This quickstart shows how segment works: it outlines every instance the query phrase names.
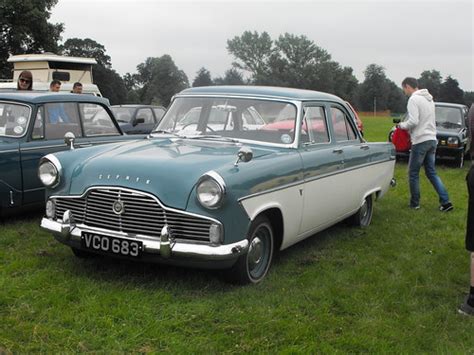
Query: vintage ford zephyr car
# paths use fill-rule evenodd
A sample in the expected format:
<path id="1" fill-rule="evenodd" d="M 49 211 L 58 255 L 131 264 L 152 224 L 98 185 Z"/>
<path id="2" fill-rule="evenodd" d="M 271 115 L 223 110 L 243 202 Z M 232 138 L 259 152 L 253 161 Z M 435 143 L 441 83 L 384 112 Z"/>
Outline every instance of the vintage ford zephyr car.
<path id="1" fill-rule="evenodd" d="M 64 138 L 66 132 L 72 132 L 76 137 L 76 143 L 78 147 L 88 146 L 120 140 L 136 138 L 123 135 L 111 114 L 107 100 L 90 95 L 81 95 L 54 93 L 16 92 L 0 93 L 0 216 L 10 214 L 30 208 L 39 207 L 44 208 L 45 199 L 44 192 L 44 187 L 37 175 L 38 166 L 41 156 L 67 149 Z M 91 116 L 100 113 L 103 118 L 100 123 L 93 120 Z"/>
<path id="2" fill-rule="evenodd" d="M 39 176 L 47 187 L 46 215 L 40 224 L 61 242 L 71 247 L 76 256 L 88 256 L 94 253 L 208 268 L 229 268 L 228 275 L 242 283 L 256 283 L 265 278 L 275 251 L 284 249 L 348 217 L 357 225 L 366 226 L 371 222 L 374 200 L 386 193 L 392 181 L 396 155 L 391 143 L 367 143 L 361 137 L 344 101 L 335 96 L 319 92 L 284 88 L 224 86 L 187 89 L 175 96 L 170 107 L 157 128 L 147 139 L 62 152 L 44 157 L 39 165 Z M 249 109 L 256 110 L 266 124 L 247 127 L 243 116 Z M 199 120 L 192 130 L 180 123 L 190 111 L 199 111 Z M 225 120 L 208 124 L 210 113 L 219 110 L 232 117 L 232 124 Z"/>

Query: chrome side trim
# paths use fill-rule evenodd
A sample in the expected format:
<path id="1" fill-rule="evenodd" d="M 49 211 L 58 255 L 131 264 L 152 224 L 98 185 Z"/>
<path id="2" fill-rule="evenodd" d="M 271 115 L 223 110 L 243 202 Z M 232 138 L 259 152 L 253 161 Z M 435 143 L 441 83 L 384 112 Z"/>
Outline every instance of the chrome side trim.
<path id="1" fill-rule="evenodd" d="M 5 153 L 18 153 L 18 149 L 16 150 L 6 150 L 0 151 L 0 154 Z"/>
<path id="2" fill-rule="evenodd" d="M 21 148 L 21 151 L 29 151 L 40 150 L 54 148 L 59 148 L 57 147 L 63 148 L 64 146 L 64 144 L 55 144 L 57 145 L 41 146 L 33 147 Z"/>
<path id="3" fill-rule="evenodd" d="M 370 166 L 376 165 L 392 161 L 392 159 L 388 159 L 372 163 L 368 163 L 354 167 L 343 169 L 337 171 L 316 176 L 310 179 L 304 179 L 300 181 L 294 182 L 277 187 L 245 196 L 238 199 L 239 203 L 244 200 L 261 195 L 273 192 L 292 187 L 298 185 L 302 185 L 306 183 L 325 178 L 343 173 L 350 171 L 356 170 Z"/>
<path id="4" fill-rule="evenodd" d="M 169 246 L 170 258 L 177 257 L 183 257 L 198 260 L 228 260 L 236 258 L 248 250 L 248 240 L 244 239 L 235 243 L 223 245 L 219 245 L 189 242 L 180 240 L 175 240 L 173 244 Z M 58 240 L 65 244 L 69 245 L 73 242 L 77 243 L 81 241 L 82 232 L 87 232 L 100 234 L 128 240 L 138 240 L 142 242 L 146 253 L 157 254 L 166 253 L 166 248 L 159 239 L 155 240 L 140 237 L 132 238 L 111 232 L 104 232 L 99 229 L 90 228 L 80 225 L 62 224 L 43 217 L 41 221 L 41 228 L 54 234 Z"/>

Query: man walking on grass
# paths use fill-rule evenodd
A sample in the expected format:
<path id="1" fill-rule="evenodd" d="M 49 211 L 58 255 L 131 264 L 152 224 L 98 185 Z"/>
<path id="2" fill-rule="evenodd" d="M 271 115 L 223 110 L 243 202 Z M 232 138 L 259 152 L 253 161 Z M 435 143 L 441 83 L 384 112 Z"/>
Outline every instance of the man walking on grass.
<path id="1" fill-rule="evenodd" d="M 407 107 L 407 119 L 399 124 L 400 129 L 409 130 L 412 144 L 409 161 L 408 171 L 409 177 L 409 184 L 411 197 L 409 207 L 416 210 L 420 208 L 420 197 L 419 174 L 421 167 L 424 166 L 426 175 L 429 180 L 438 194 L 440 203 L 439 210 L 443 212 L 447 212 L 452 210 L 453 206 L 449 199 L 448 193 L 441 180 L 437 174 L 435 168 L 435 156 L 437 144 L 435 116 L 435 107 L 432 95 L 425 89 L 418 89 L 418 84 L 416 78 L 406 77 L 401 84 L 405 95 L 409 96 Z"/>

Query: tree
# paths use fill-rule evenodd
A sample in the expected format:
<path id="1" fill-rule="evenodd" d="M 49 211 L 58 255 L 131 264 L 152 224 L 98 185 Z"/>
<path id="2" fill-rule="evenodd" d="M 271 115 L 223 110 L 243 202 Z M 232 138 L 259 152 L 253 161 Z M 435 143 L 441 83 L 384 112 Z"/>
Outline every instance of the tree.
<path id="1" fill-rule="evenodd" d="M 474 102 L 474 91 L 469 91 L 471 92 L 464 92 L 464 102 L 469 108 Z"/>
<path id="2" fill-rule="evenodd" d="M 59 41 L 64 28 L 64 24 L 54 24 L 47 22 L 51 14 L 50 10 L 57 4 L 58 0 L 42 0 L 38 1 L 30 0 L 3 0 L 0 4 L 0 76 L 4 78 L 12 78 L 12 66 L 7 62 L 8 56 L 18 54 L 48 52 L 57 52 L 58 48 L 57 42 Z"/>
<path id="3" fill-rule="evenodd" d="M 267 32 L 263 32 L 261 35 L 256 32 L 245 31 L 240 37 L 237 36 L 232 39 L 227 41 L 227 51 L 241 62 L 234 62 L 233 64 L 236 68 L 250 72 L 254 79 L 258 79 L 262 77 L 266 77 L 269 66 L 270 59 L 274 51 L 273 47 L 273 42 Z"/>
<path id="4" fill-rule="evenodd" d="M 231 68 L 225 72 L 224 77 L 219 77 L 214 79 L 214 84 L 217 85 L 243 85 L 245 84 L 242 73 L 240 72 L 235 68 Z"/>
<path id="5" fill-rule="evenodd" d="M 72 38 L 65 41 L 63 45 L 60 46 L 61 53 L 64 55 L 80 57 L 88 57 L 93 58 L 97 61 L 97 65 L 93 69 L 93 81 L 98 87 L 104 97 L 108 98 L 111 104 L 121 104 L 127 101 L 129 94 L 124 81 L 116 71 L 112 69 L 110 56 L 107 55 L 105 47 L 101 44 L 89 38 L 82 39 L 78 38 Z"/>
<path id="6" fill-rule="evenodd" d="M 170 55 L 164 55 L 160 57 L 149 57 L 142 63 L 137 66 L 137 84 L 141 86 L 140 93 L 140 102 L 147 104 L 156 104 L 166 106 L 170 103 L 172 96 L 189 86 L 188 78 L 182 70 L 178 69 Z"/>
<path id="7" fill-rule="evenodd" d="M 452 78 L 451 76 L 448 76 L 442 84 L 441 84 L 439 97 L 439 101 L 446 102 L 464 104 L 464 94 L 463 90 L 459 88 L 459 84 L 457 80 Z"/>
<path id="8" fill-rule="evenodd" d="M 440 94 L 441 82 L 442 78 L 440 72 L 436 70 L 432 70 L 430 71 L 426 70 L 421 73 L 420 78 L 418 78 L 419 87 L 428 89 L 428 90 L 433 97 L 435 101 L 439 101 L 438 100 Z"/>
<path id="9" fill-rule="evenodd" d="M 122 104 L 127 102 L 128 94 L 125 84 L 123 80 L 119 74 L 115 70 L 99 65 L 97 65 L 94 70 L 94 76 L 93 74 L 94 83 L 97 85 L 103 96 L 109 99 L 111 105 Z"/>
<path id="10" fill-rule="evenodd" d="M 365 81 L 359 86 L 359 99 L 360 109 L 364 111 L 381 110 L 387 109 L 388 105 L 388 99 L 390 86 L 387 78 L 385 74 L 385 68 L 376 64 L 369 64 L 364 71 Z"/>
<path id="11" fill-rule="evenodd" d="M 193 87 L 204 86 L 208 86 L 213 85 L 213 82 L 211 78 L 211 74 L 208 70 L 203 67 L 197 72 L 197 74 L 192 85 Z"/>
<path id="12" fill-rule="evenodd" d="M 235 68 L 246 70 L 250 72 L 250 80 L 253 84 L 264 85 L 286 86 L 307 89 L 318 90 L 336 94 L 353 102 L 358 82 L 350 67 L 342 67 L 336 62 L 331 59 L 331 55 L 325 50 L 303 35 L 298 36 L 287 33 L 281 36 L 274 42 L 265 31 L 260 35 L 256 32 L 245 32 L 240 36 L 228 41 L 228 50 L 238 61 L 233 63 Z"/>
<path id="13" fill-rule="evenodd" d="M 65 41 L 63 45 L 60 46 L 60 50 L 63 55 L 81 57 L 87 57 L 94 58 L 100 66 L 107 68 L 111 68 L 111 58 L 106 53 L 105 47 L 101 44 L 89 38 L 82 39 L 78 38 L 72 38 Z"/>

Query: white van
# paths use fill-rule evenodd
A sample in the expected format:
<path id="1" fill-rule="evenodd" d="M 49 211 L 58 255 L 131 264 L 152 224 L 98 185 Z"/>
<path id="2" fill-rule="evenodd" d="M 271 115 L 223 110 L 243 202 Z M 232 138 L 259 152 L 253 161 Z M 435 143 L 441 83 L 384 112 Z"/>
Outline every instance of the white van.
<path id="1" fill-rule="evenodd" d="M 0 83 L 0 90 L 16 90 L 18 77 L 22 71 L 27 70 L 31 72 L 33 76 L 33 91 L 48 91 L 51 80 L 58 80 L 62 83 L 60 92 L 71 92 L 74 82 L 81 82 L 83 86 L 83 93 L 98 96 L 102 96 L 97 85 L 93 84 L 92 70 L 92 66 L 98 62 L 93 58 L 88 58 L 61 56 L 50 53 L 36 54 L 15 55 L 10 57 L 7 61 L 14 64 L 13 74 L 13 78 Z"/>

